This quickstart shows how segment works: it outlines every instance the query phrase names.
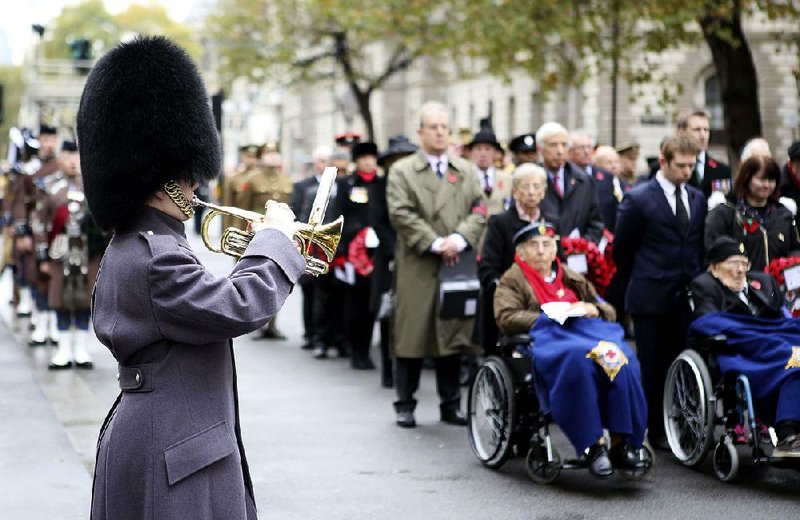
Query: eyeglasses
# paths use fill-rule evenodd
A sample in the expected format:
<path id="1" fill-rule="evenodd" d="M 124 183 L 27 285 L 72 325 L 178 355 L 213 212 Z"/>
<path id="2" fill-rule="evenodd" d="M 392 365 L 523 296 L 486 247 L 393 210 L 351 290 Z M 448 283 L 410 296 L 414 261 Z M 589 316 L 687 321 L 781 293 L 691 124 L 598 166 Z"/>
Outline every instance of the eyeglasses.
<path id="1" fill-rule="evenodd" d="M 735 269 L 736 268 L 741 268 L 745 270 L 750 270 L 751 265 L 751 261 L 743 260 L 730 259 L 722 262 L 721 263 L 728 267 Z"/>
<path id="2" fill-rule="evenodd" d="M 421 125 L 424 129 L 431 130 L 435 131 L 440 129 L 445 131 L 449 131 L 449 126 L 446 124 L 425 124 Z"/>

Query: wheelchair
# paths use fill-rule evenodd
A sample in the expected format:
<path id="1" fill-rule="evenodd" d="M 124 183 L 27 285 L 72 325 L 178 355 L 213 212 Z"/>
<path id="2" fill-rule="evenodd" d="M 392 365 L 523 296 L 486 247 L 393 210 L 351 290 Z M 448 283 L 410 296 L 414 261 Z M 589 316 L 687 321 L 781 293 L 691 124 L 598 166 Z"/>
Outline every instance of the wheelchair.
<path id="1" fill-rule="evenodd" d="M 554 445 L 550 431 L 551 417 L 541 411 L 536 394 L 531 358 L 523 350 L 532 342 L 529 335 L 520 335 L 509 337 L 501 337 L 498 343 L 498 354 L 487 357 L 476 372 L 469 389 L 468 406 L 468 437 L 473 452 L 482 464 L 492 469 L 498 469 L 512 456 L 524 457 L 528 475 L 537 484 L 549 484 L 556 480 L 562 470 L 588 469 L 588 462 L 580 459 L 570 459 L 562 460 Z M 650 461 L 647 468 L 639 471 L 618 470 L 627 480 L 638 480 L 644 477 L 654 465 L 655 459 L 652 448 L 646 443 L 641 455 Z"/>
<path id="2" fill-rule="evenodd" d="M 697 467 L 704 461 L 709 452 L 713 452 L 712 459 L 714 474 L 720 481 L 731 482 L 736 478 L 739 468 L 739 452 L 736 446 L 747 446 L 750 450 L 751 460 L 757 464 L 768 464 L 778 467 L 800 469 L 800 459 L 771 457 L 771 453 L 778 440 L 773 428 L 758 422 L 748 378 L 742 374 L 727 374 L 723 376 L 714 356 L 715 350 L 726 347 L 726 336 L 720 335 L 709 338 L 690 339 L 688 348 L 679 354 L 670 366 L 665 383 L 663 403 L 663 418 L 668 443 L 673 454 L 684 466 Z M 722 434 L 716 439 L 717 425 L 723 428 Z"/>

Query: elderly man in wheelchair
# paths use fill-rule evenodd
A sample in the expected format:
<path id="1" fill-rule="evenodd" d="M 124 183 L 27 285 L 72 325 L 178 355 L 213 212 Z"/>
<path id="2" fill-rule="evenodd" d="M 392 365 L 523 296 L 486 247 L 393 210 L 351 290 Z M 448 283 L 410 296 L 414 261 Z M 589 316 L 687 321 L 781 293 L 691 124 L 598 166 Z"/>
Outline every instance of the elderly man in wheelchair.
<path id="1" fill-rule="evenodd" d="M 529 334 L 529 339 L 522 349 L 533 359 L 533 387 L 539 403 L 541 417 L 552 417 L 573 445 L 579 458 L 556 468 L 587 468 L 596 477 L 607 478 L 618 468 L 625 475 L 644 475 L 652 465 L 652 454 L 643 450 L 646 424 L 646 404 L 640 380 L 639 366 L 635 355 L 625 342 L 623 329 L 614 322 L 615 312 L 609 304 L 599 301 L 591 284 L 581 275 L 564 266 L 557 257 L 557 238 L 553 226 L 543 222 L 534 222 L 516 233 L 513 240 L 516 248 L 515 262 L 502 278 L 495 293 L 494 308 L 499 329 L 505 336 Z M 538 442 L 546 440 L 548 455 L 553 451 L 545 424 L 545 440 L 535 432 L 527 467 L 535 481 L 530 459 Z M 604 434 L 605 428 L 610 434 L 610 449 Z"/>
<path id="2" fill-rule="evenodd" d="M 744 244 L 724 235 L 717 239 L 708 250 L 709 270 L 695 278 L 689 287 L 695 320 L 690 329 L 690 349 L 681 353 L 670 368 L 665 385 L 664 418 L 668 441 L 673 452 L 683 464 L 691 466 L 699 465 L 711 447 L 716 424 L 724 424 L 725 430 L 714 450 L 713 465 L 717 477 L 724 481 L 732 480 L 738 471 L 738 456 L 734 445 L 743 444 L 753 448 L 753 461 L 800 468 L 800 395 L 800 346 L 800 322 L 789 317 L 780 288 L 774 278 L 765 273 L 749 271 L 750 265 Z M 771 452 L 768 456 L 764 446 L 771 446 Z"/>

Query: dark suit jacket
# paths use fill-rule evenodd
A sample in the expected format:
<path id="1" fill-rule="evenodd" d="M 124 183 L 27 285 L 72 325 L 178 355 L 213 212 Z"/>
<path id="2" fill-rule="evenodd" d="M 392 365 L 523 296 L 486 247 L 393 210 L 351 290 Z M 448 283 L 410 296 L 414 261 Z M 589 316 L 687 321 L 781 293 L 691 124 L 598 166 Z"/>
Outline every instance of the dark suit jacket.
<path id="1" fill-rule="evenodd" d="M 782 316 L 782 308 L 784 299 L 776 280 L 767 273 L 751 271 L 747 273 L 747 298 L 755 306 L 755 312 L 734 293 L 708 272 L 702 273 L 691 282 L 690 288 L 694 305 L 694 313 L 695 317 L 717 312 L 724 312 L 770 318 L 776 318 Z"/>
<path id="2" fill-rule="evenodd" d="M 613 174 L 604 170 L 593 168 L 593 178 L 599 209 L 606 227 L 611 231 L 615 230 L 617 210 L 620 203 L 614 194 Z M 633 186 L 626 182 L 620 180 L 620 185 L 623 195 L 631 190 Z"/>
<path id="3" fill-rule="evenodd" d="M 297 221 L 302 222 L 307 222 L 313 202 L 319 183 L 315 175 L 311 176 L 294 183 L 289 205 L 292 210 L 295 214 Z"/>
<path id="4" fill-rule="evenodd" d="M 559 198 L 552 185 L 552 181 L 548 178 L 548 185 L 545 197 L 541 203 L 541 210 L 546 219 L 554 224 L 559 234 L 563 236 L 569 235 L 572 230 L 576 228 L 580 231 L 581 236 L 595 242 L 601 240 L 604 227 L 604 222 L 598 206 L 594 185 L 589 176 L 578 167 L 568 162 L 564 167 L 564 199 Z"/>
<path id="5" fill-rule="evenodd" d="M 697 188 L 687 186 L 690 210 L 690 221 L 685 234 L 681 235 L 677 229 L 676 218 L 659 183 L 655 180 L 638 186 L 625 195 L 618 211 L 613 252 L 615 263 L 622 272 L 630 272 L 630 280 L 626 294 L 625 307 L 630 313 L 652 315 L 672 313 L 680 310 L 681 300 L 680 296 L 689 283 L 700 271 L 703 264 L 703 232 L 707 209 L 706 199 Z"/>

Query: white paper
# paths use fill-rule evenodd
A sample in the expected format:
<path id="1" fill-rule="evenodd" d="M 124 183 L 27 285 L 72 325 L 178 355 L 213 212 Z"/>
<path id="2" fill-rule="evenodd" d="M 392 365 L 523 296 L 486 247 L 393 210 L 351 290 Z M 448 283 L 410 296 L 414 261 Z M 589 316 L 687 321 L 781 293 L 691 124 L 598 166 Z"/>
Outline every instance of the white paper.
<path id="1" fill-rule="evenodd" d="M 567 257 L 567 266 L 574 271 L 580 274 L 584 274 L 588 273 L 588 265 L 587 258 L 585 254 L 574 254 Z"/>
<path id="2" fill-rule="evenodd" d="M 788 290 L 795 290 L 800 288 L 800 264 L 792 267 L 788 268 L 783 271 L 785 279 L 785 283 Z"/>
<path id="3" fill-rule="evenodd" d="M 477 300 L 473 298 L 474 299 L 468 299 L 465 301 L 464 316 L 474 316 L 476 312 Z"/>
<path id="4" fill-rule="evenodd" d="M 339 280 L 349 285 L 355 285 L 355 270 L 353 264 L 349 262 L 346 262 L 343 267 L 338 266 L 334 268 L 334 276 Z"/>
<path id="5" fill-rule="evenodd" d="M 568 238 L 572 238 L 576 239 L 581 237 L 579 229 L 577 227 L 573 229 L 568 236 L 570 237 Z"/>
<path id="6" fill-rule="evenodd" d="M 608 245 L 609 242 L 606 236 L 603 236 L 603 237 L 597 245 L 598 249 L 601 254 L 604 254 L 605 250 Z"/>
<path id="7" fill-rule="evenodd" d="M 366 234 L 365 241 L 365 246 L 369 249 L 373 249 L 378 247 L 380 242 L 378 237 L 373 228 L 369 227 Z"/>
<path id="8" fill-rule="evenodd" d="M 541 305 L 542 312 L 554 321 L 558 322 L 562 326 L 569 317 L 581 317 L 585 315 L 585 312 L 582 306 L 576 306 L 572 303 L 566 302 L 552 302 Z"/>

